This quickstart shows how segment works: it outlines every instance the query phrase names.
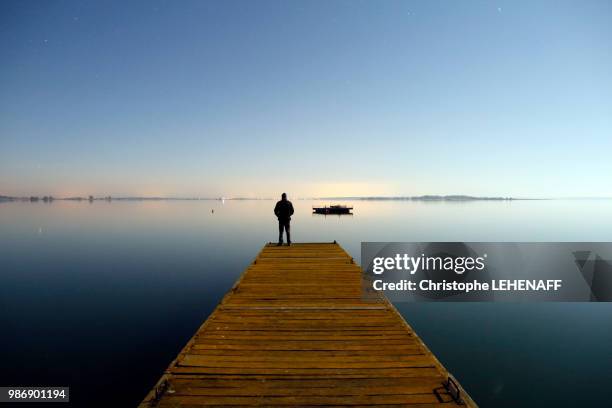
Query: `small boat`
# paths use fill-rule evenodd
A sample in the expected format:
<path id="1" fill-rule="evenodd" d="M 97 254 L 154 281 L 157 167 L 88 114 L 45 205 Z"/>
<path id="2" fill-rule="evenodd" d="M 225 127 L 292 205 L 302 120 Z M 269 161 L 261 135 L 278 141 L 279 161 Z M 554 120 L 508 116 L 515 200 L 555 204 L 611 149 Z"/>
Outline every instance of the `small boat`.
<path id="1" fill-rule="evenodd" d="M 349 207 L 344 205 L 329 205 L 331 206 L 317 207 L 313 207 L 313 213 L 318 214 L 339 214 L 337 215 L 344 214 L 352 214 L 353 207 Z"/>

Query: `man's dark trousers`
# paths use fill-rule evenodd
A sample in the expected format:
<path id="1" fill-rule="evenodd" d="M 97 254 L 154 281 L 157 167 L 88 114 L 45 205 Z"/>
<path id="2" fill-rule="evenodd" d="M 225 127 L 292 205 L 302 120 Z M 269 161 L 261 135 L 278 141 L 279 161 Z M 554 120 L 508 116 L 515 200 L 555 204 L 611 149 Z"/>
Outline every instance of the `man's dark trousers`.
<path id="1" fill-rule="evenodd" d="M 279 238 L 278 242 L 281 243 L 283 242 L 283 229 L 285 230 L 287 238 L 287 243 L 289 244 L 291 243 L 290 234 L 290 220 L 279 220 Z"/>

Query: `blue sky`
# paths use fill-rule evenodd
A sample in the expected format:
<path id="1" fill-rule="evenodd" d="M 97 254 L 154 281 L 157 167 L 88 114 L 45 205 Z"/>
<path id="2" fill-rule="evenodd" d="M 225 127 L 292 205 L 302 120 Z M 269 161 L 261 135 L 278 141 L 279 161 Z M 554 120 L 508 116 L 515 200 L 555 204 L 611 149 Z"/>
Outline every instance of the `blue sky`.
<path id="1" fill-rule="evenodd" d="M 223 1 L 127 1 L 3 1 L 0 11 L 0 194 L 221 196 L 276 196 L 282 189 L 292 196 L 460 194 L 530 196 L 612 196 L 612 2 L 606 1 Z"/>

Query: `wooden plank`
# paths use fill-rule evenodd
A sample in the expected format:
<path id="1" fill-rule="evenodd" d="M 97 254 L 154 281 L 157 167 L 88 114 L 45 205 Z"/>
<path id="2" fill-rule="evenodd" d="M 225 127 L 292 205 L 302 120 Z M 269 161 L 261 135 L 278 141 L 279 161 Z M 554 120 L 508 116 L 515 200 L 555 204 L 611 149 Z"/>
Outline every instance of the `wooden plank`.
<path id="1" fill-rule="evenodd" d="M 332 359 L 310 359 L 306 360 L 296 359 L 268 359 L 264 358 L 260 359 L 251 358 L 231 359 L 224 357 L 211 358 L 210 356 L 197 355 L 193 354 L 185 354 L 179 365 L 182 367 L 192 366 L 205 367 L 215 367 L 232 368 L 236 367 L 263 368 L 285 368 L 289 369 L 294 368 L 304 369 L 329 368 L 339 369 L 344 368 L 394 368 L 417 367 L 429 367 L 433 365 L 428 356 L 424 355 L 405 357 L 398 359 L 350 359 L 344 358 L 340 359 L 336 358 Z"/>
<path id="2" fill-rule="evenodd" d="M 421 353 L 414 355 L 399 354 L 387 355 L 344 355 L 312 356 L 308 354 L 300 353 L 293 353 L 283 356 L 271 356 L 267 353 L 251 353 L 239 356 L 223 355 L 206 355 L 191 353 L 185 355 L 186 363 L 188 358 L 200 357 L 205 362 L 209 361 L 214 363 L 225 362 L 232 363 L 237 362 L 241 363 L 252 362 L 266 362 L 282 364 L 287 363 L 318 363 L 344 362 L 351 363 L 379 363 L 383 364 L 389 362 L 411 362 L 425 354 Z"/>
<path id="3" fill-rule="evenodd" d="M 419 354 L 426 354 L 419 344 L 411 346 L 405 346 L 400 349 L 394 349 L 392 350 L 379 348 L 371 350 L 311 350 L 260 350 L 212 349 L 204 347 L 192 347 L 188 352 L 194 354 L 200 354 L 213 356 L 217 355 L 230 356 L 238 356 L 265 355 L 273 357 L 282 357 L 287 356 L 291 358 L 299 358 L 302 356 L 311 356 L 315 358 L 319 357 L 336 356 L 370 356 L 373 358 L 381 358 L 387 356 L 395 357 Z"/>
<path id="4" fill-rule="evenodd" d="M 434 404 L 439 402 L 438 398 L 432 393 L 426 393 L 424 394 L 384 395 L 360 395 L 360 394 L 344 396 L 319 396 L 309 395 L 303 396 L 299 395 L 285 396 L 211 396 L 189 395 L 178 395 L 172 394 L 166 397 L 169 404 L 176 404 L 176 406 L 183 406 L 184 404 L 204 406 L 217 405 L 251 405 L 254 403 L 261 406 L 291 406 L 309 404 L 317 406 L 336 405 L 347 406 L 369 404 L 375 403 L 382 404 L 402 404 L 406 405 L 418 403 L 430 404 Z"/>
<path id="5" fill-rule="evenodd" d="M 266 245 L 214 311 L 171 364 L 151 392 L 147 395 L 139 407 L 231 407 L 235 406 L 336 407 L 401 407 L 425 408 L 461 406 L 477 407 L 462 389 L 465 405 L 458 405 L 442 385 L 450 375 L 389 302 L 379 293 L 364 295 L 361 270 L 341 247 L 334 243 L 307 243 L 281 247 Z"/>

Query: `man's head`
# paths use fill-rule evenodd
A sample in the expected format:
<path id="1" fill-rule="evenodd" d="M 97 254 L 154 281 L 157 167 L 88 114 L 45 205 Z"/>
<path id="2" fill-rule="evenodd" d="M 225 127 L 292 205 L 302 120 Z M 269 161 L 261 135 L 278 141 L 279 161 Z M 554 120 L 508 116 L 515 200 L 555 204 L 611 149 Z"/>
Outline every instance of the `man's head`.
<path id="1" fill-rule="evenodd" d="M 287 199 L 287 195 L 286 193 L 282 193 L 281 198 L 283 199 L 281 200 L 285 200 Z"/>

